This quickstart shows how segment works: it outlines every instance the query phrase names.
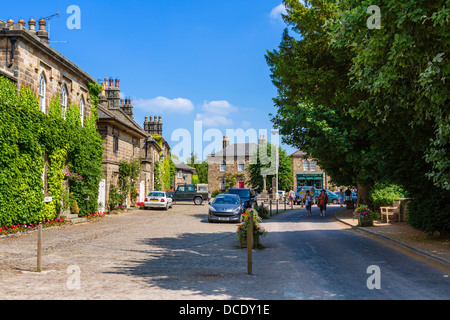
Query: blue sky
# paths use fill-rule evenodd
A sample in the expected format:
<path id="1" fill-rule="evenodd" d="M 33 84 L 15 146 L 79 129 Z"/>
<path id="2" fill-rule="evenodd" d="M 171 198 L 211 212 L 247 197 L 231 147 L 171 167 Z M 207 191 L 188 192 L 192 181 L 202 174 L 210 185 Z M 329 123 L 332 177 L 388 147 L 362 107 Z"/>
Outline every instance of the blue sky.
<path id="1" fill-rule="evenodd" d="M 2 4 L 1 20 L 38 19 L 59 12 L 60 16 L 50 20 L 51 41 L 69 41 L 65 43 L 52 42 L 52 46 L 96 79 L 102 79 L 106 77 L 119 78 L 121 91 L 127 97 L 133 99 L 135 120 L 143 126 L 145 116 L 162 116 L 164 125 L 163 129 L 165 138 L 173 148 L 178 142 L 171 140 L 172 133 L 178 129 L 185 129 L 194 134 L 194 120 L 202 120 L 204 131 L 213 128 L 225 133 L 227 129 L 241 129 L 270 130 L 272 126 L 268 113 L 276 113 L 272 100 L 276 93 L 276 89 L 271 82 L 269 69 L 264 56 L 267 50 L 272 50 L 278 46 L 285 25 L 281 19 L 281 0 L 230 0 L 226 1 L 204 0 L 140 0 L 118 1 L 109 0 L 91 1 L 22 1 L 19 6 L 10 1 Z M 81 29 L 69 30 L 66 25 L 67 19 L 72 15 L 66 11 L 70 5 L 77 5 L 81 10 Z M 283 146 L 290 153 L 296 151 L 288 146 Z"/>

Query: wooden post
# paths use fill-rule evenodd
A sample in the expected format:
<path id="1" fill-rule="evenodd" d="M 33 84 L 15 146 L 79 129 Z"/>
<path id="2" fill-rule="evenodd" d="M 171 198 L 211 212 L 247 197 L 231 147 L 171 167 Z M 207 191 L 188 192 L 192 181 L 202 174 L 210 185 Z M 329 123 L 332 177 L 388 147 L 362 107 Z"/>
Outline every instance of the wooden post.
<path id="1" fill-rule="evenodd" d="M 41 272 L 42 270 L 42 224 L 39 224 L 38 229 L 37 249 L 37 272 Z"/>
<path id="2" fill-rule="evenodd" d="M 278 216 L 279 211 L 278 210 L 278 206 L 279 202 L 277 198 L 276 203 L 276 212 Z"/>
<path id="3" fill-rule="evenodd" d="M 272 200 L 270 200 L 269 203 L 270 210 L 269 213 L 271 217 L 272 215 Z"/>
<path id="4" fill-rule="evenodd" d="M 286 205 L 286 200 L 284 197 L 284 211 L 286 211 L 287 210 Z"/>
<path id="5" fill-rule="evenodd" d="M 249 220 L 250 218 L 250 223 L 248 227 L 247 234 L 247 255 L 248 263 L 247 267 L 248 271 L 248 275 L 252 275 L 252 258 L 253 238 L 253 210 L 251 210 Z"/>

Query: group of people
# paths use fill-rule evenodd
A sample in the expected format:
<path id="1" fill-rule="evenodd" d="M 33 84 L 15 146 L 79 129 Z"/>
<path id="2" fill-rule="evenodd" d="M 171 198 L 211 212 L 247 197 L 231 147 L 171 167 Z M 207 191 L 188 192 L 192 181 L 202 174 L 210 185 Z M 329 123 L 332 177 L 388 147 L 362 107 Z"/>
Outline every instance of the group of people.
<path id="1" fill-rule="evenodd" d="M 314 199 L 314 194 L 308 190 L 307 189 L 302 199 L 306 209 L 307 213 L 307 217 L 312 217 L 312 206 Z M 326 193 L 326 190 L 322 189 L 321 192 L 318 197 L 318 205 L 320 209 L 320 216 L 325 216 L 326 214 L 326 209 L 328 202 L 328 197 Z M 295 197 L 295 193 L 292 188 L 289 192 L 289 200 L 292 210 L 295 201 L 296 195 Z"/>

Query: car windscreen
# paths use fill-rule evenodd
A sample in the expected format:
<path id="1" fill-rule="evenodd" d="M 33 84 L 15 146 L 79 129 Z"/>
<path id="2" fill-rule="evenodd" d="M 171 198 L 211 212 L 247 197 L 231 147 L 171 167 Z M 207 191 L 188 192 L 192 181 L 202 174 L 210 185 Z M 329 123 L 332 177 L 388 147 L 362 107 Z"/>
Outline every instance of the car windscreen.
<path id="1" fill-rule="evenodd" d="M 235 197 L 226 197 L 222 196 L 220 197 L 216 197 L 213 202 L 213 204 L 239 204 L 239 200 Z"/>
<path id="2" fill-rule="evenodd" d="M 147 196 L 152 197 L 163 197 L 165 196 L 163 192 L 152 192 Z"/>
<path id="3" fill-rule="evenodd" d="M 240 189 L 237 189 L 233 190 L 229 190 L 228 193 L 231 194 L 235 194 L 240 196 L 238 197 L 245 198 L 250 198 L 250 192 L 247 190 Z"/>

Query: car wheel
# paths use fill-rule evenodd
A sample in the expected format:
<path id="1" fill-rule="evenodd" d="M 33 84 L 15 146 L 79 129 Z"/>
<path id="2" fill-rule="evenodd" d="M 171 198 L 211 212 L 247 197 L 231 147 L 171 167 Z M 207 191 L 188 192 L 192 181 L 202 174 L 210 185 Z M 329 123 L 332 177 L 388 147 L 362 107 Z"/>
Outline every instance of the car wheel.
<path id="1" fill-rule="evenodd" d="M 194 198 L 194 204 L 197 205 L 201 205 L 203 201 L 203 199 L 199 197 L 195 197 L 197 198 Z"/>

